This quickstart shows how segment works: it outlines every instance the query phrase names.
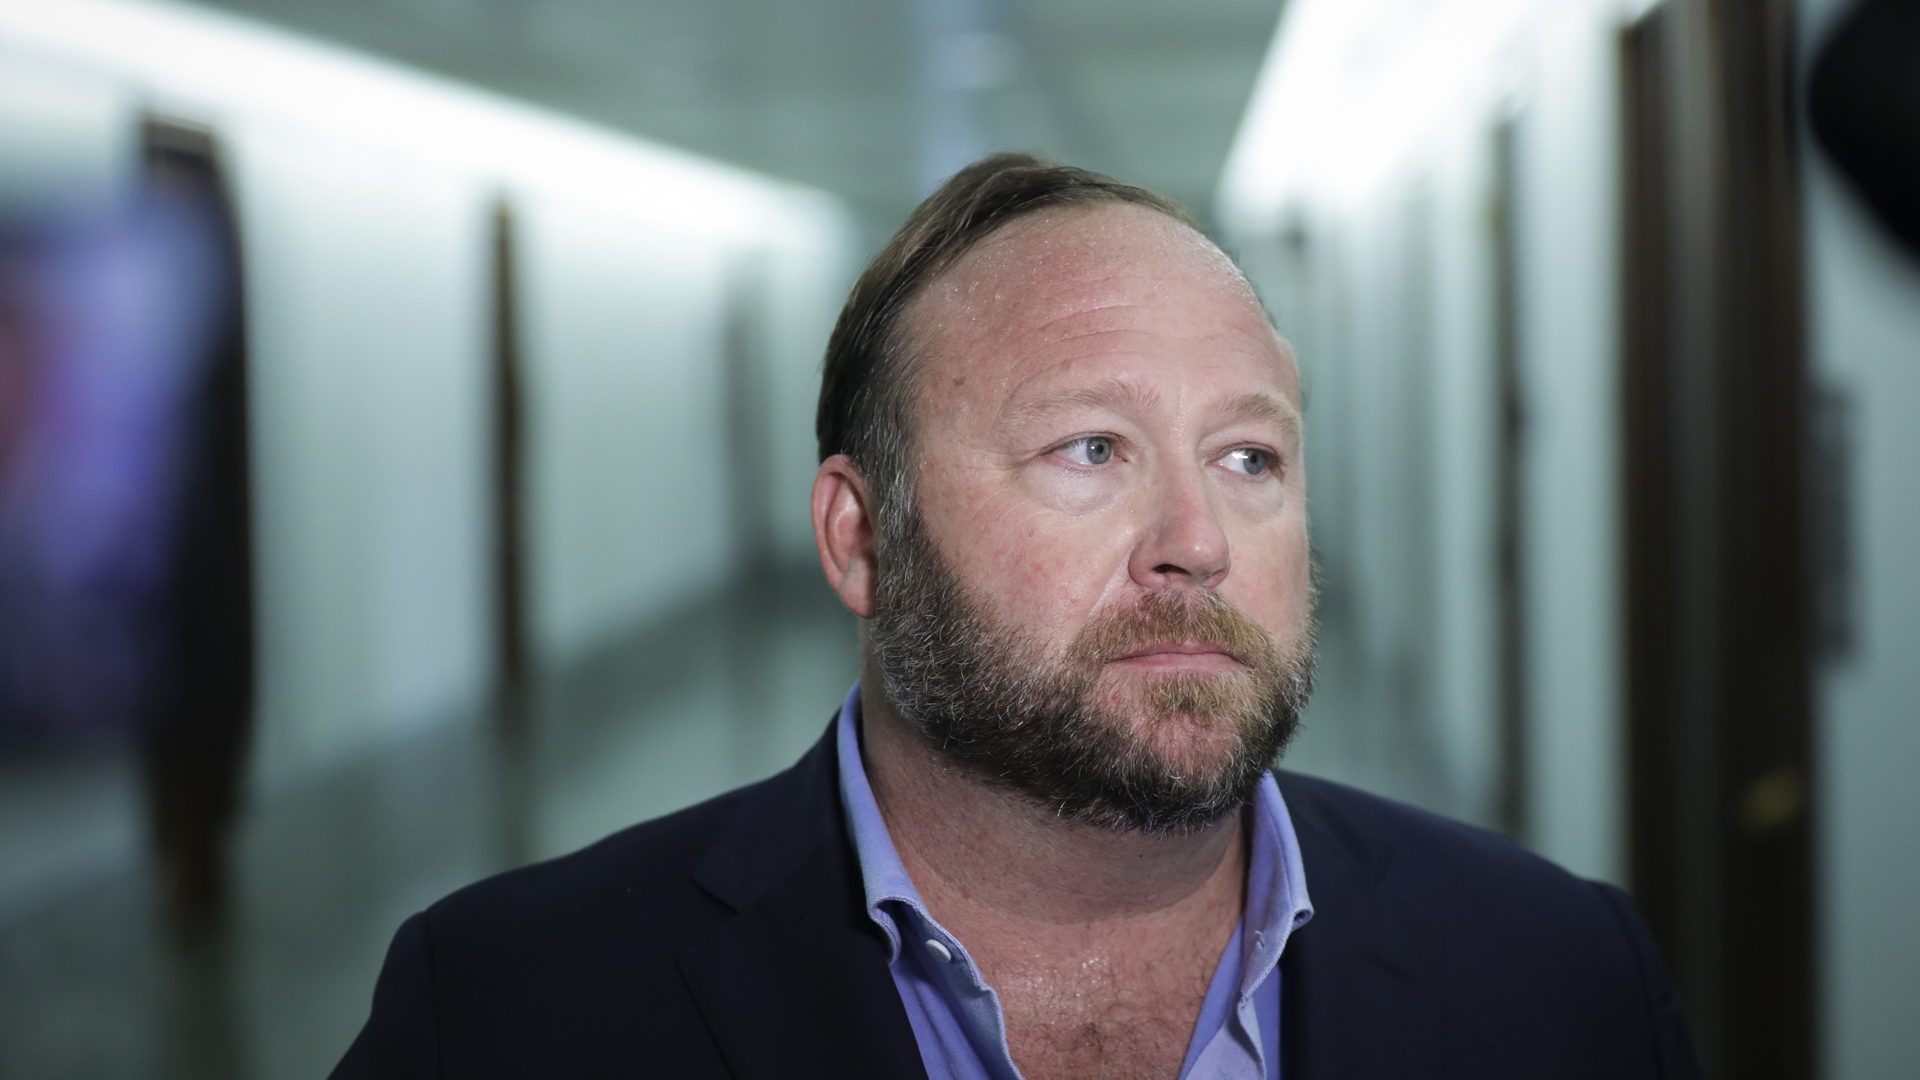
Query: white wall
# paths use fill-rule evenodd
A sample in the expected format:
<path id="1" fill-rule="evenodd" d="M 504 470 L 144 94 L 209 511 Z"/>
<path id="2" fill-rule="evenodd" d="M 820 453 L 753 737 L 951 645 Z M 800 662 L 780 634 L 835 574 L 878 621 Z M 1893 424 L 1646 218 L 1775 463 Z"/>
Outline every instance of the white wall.
<path id="1" fill-rule="evenodd" d="M 1913 778 L 1920 757 L 1920 506 L 1920 268 L 1890 246 L 1822 165 L 1813 166 L 1807 187 L 1811 344 L 1818 374 L 1851 402 L 1854 606 L 1856 643 L 1853 654 L 1823 674 L 1818 689 L 1818 821 L 1825 1028 L 1830 1076 L 1838 1080 L 1886 1080 L 1920 1075 L 1920 1040 L 1914 1039 L 1913 1018 L 1920 1013 L 1920 932 L 1913 901 L 1920 893 L 1920 790 Z"/>
<path id="2" fill-rule="evenodd" d="M 1528 42 L 1531 56 L 1520 128 L 1520 278 L 1522 391 L 1527 415 L 1523 449 L 1529 713 L 1529 843 L 1577 873 L 1623 883 L 1625 806 L 1620 654 L 1618 340 L 1618 207 L 1617 34 L 1622 21 L 1614 4 L 1545 4 Z"/>
<path id="3" fill-rule="evenodd" d="M 269 786 L 333 761 L 376 738 L 477 705 L 488 674 L 486 394 L 482 206 L 471 180 L 322 132 L 258 121 L 225 126 L 242 228 L 252 366 L 255 516 L 261 674 L 257 761 Z"/>
<path id="4" fill-rule="evenodd" d="M 529 290 L 528 321 L 534 622 L 542 652 L 555 658 L 575 655 L 631 624 L 635 611 L 659 610 L 718 585 L 731 562 L 726 473 L 745 464 L 727 458 L 722 342 L 728 252 L 697 235 L 674 235 L 602 210 L 555 205 L 542 198 L 529 206 L 525 274 Z M 630 254 L 637 248 L 657 257 L 638 263 Z"/>
<path id="5" fill-rule="evenodd" d="M 1894 248 L 1809 140 L 1805 148 L 1805 199 L 1811 354 L 1816 378 L 1844 395 L 1851 407 L 1854 651 L 1823 674 L 1818 687 L 1817 781 L 1825 1075 L 1833 1080 L 1893 1080 L 1920 1075 L 1920 1043 L 1912 1029 L 1920 1008 L 1920 924 L 1913 910 L 1920 888 L 1920 790 L 1913 778 L 1920 757 L 1920 533 L 1920 268 L 1920 261 Z M 1806 40 L 1816 41 L 1837 4 L 1811 1 L 1802 6 Z"/>
<path id="6" fill-rule="evenodd" d="M 515 205 L 530 413 L 530 535 L 537 660 L 551 669 L 723 582 L 733 563 L 727 476 L 738 468 L 765 469 L 782 558 L 812 550 L 805 510 L 813 450 L 809 416 L 833 301 L 846 282 L 846 218 L 835 200 L 235 18 L 185 6 L 136 0 L 65 0 L 0 6 L 0 75 L 31 67 L 37 85 L 85 84 L 84 131 L 67 145 L 125 168 L 142 106 L 212 128 L 226 156 L 242 232 L 251 349 L 261 676 L 256 775 L 269 787 L 291 781 L 424 723 L 476 714 L 489 689 L 491 206 L 501 196 Z M 748 255 L 766 264 L 764 374 L 779 405 L 767 463 L 729 455 L 721 346 L 731 267 Z M 118 114 L 120 153 L 87 148 Z M 32 128 L 2 114 L 0 135 Z"/>
<path id="7" fill-rule="evenodd" d="M 1433 693 L 1437 748 L 1452 797 L 1451 811 L 1472 821 L 1492 822 L 1496 815 L 1499 693 L 1497 517 L 1497 473 L 1501 425 L 1495 357 L 1497 345 L 1495 263 L 1498 238 L 1490 210 L 1493 156 L 1486 131 L 1457 131 L 1437 147 L 1431 177 L 1434 211 L 1432 251 L 1435 288 L 1431 312 L 1431 408 L 1434 418 L 1431 477 L 1436 515 L 1432 554 L 1436 568 Z"/>

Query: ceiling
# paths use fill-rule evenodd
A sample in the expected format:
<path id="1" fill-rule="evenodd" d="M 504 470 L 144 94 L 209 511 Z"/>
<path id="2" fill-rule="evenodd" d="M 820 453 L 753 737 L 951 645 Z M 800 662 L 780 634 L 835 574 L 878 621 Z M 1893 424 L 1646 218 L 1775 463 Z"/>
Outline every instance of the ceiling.
<path id="1" fill-rule="evenodd" d="M 874 245 L 894 228 L 938 176 L 988 149 L 1032 150 L 1160 190 L 1207 214 L 1218 175 L 1278 19 L 1279 0 L 616 0 L 202 0 L 208 3 L 747 167 L 830 190 L 847 200 Z"/>

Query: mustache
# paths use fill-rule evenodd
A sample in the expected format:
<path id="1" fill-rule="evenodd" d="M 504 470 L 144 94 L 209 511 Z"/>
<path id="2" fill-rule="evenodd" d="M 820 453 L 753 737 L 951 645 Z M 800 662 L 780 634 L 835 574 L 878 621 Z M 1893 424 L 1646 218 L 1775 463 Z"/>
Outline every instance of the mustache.
<path id="1" fill-rule="evenodd" d="M 1166 642 L 1189 643 L 1211 647 L 1254 669 L 1266 668 L 1277 662 L 1278 650 L 1273 637 L 1218 594 L 1208 590 L 1178 593 L 1169 590 L 1148 593 L 1137 603 L 1098 615 L 1077 635 L 1068 653 L 1071 660 L 1085 664 L 1102 664 Z"/>

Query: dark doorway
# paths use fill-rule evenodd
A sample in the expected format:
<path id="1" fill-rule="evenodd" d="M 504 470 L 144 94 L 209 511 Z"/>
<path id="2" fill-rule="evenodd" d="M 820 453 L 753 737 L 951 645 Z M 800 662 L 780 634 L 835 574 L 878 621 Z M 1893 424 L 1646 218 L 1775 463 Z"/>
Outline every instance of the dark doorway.
<path id="1" fill-rule="evenodd" d="M 1811 599 L 1806 488 L 1807 402 L 1792 89 L 1792 5 L 1786 0 L 1666 0 L 1628 30 L 1623 43 L 1625 177 L 1623 414 L 1627 680 L 1633 890 L 1673 970 L 1710 1077 L 1811 1077 L 1815 1062 L 1810 755 Z"/>
<path id="2" fill-rule="evenodd" d="M 255 672 L 247 346 L 238 231 L 214 136 L 202 128 L 151 118 L 143 127 L 145 185 L 150 195 L 200 238 L 207 277 L 205 331 L 198 339 L 203 355 L 183 395 L 172 581 L 168 599 L 170 654 L 156 712 L 144 735 L 143 753 L 150 795 L 153 835 L 168 914 L 177 934 L 192 942 L 216 929 L 225 910 L 228 886 L 227 849 L 238 804 L 254 709 Z"/>
<path id="3" fill-rule="evenodd" d="M 492 506 L 494 517 L 494 633 L 495 695 L 503 722 L 511 728 L 527 723 L 532 672 L 528 630 L 525 519 L 526 408 L 520 321 L 516 221 L 512 206 L 504 199 L 495 203 L 491 217 L 491 255 L 492 315 L 489 381 L 492 405 Z"/>
<path id="4" fill-rule="evenodd" d="M 512 204 L 504 196 L 495 202 L 490 216 L 491 324 L 488 379 L 491 401 L 491 465 L 493 641 L 493 703 L 499 769 L 500 861 L 506 867 L 521 866 L 534 858 L 532 811 L 535 693 L 535 677 L 530 628 L 527 528 L 528 424 L 521 316 L 519 229 Z"/>
<path id="5" fill-rule="evenodd" d="M 1499 768 L 1497 822 L 1504 833 L 1523 842 L 1528 838 L 1530 791 L 1527 764 L 1530 751 L 1526 643 L 1528 631 L 1525 580 L 1525 400 L 1522 379 L 1519 226 L 1519 143 L 1522 119 L 1510 114 L 1497 124 L 1493 133 L 1493 197 L 1494 371 L 1498 425 L 1495 477 L 1495 515 Z"/>

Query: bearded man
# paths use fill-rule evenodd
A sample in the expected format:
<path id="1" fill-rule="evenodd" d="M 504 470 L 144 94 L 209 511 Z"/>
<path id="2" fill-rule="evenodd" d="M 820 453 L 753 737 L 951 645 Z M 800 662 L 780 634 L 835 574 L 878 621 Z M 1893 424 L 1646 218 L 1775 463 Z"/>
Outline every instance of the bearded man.
<path id="1" fill-rule="evenodd" d="M 1271 772 L 1311 687 L 1313 595 L 1296 365 L 1241 274 L 1178 207 L 1149 192 L 1023 156 L 997 156 L 964 169 L 917 210 L 856 284 L 829 345 L 817 422 L 822 460 L 812 496 L 816 541 L 828 582 L 861 622 L 862 677 L 813 751 L 786 773 L 552 861 L 464 889 L 407 922 L 394 940 L 369 1022 L 335 1077 L 728 1077 L 1131 1078 L 1696 1077 L 1684 1026 L 1646 932 L 1623 893 L 1569 875 L 1496 836 L 1322 781 Z"/>

